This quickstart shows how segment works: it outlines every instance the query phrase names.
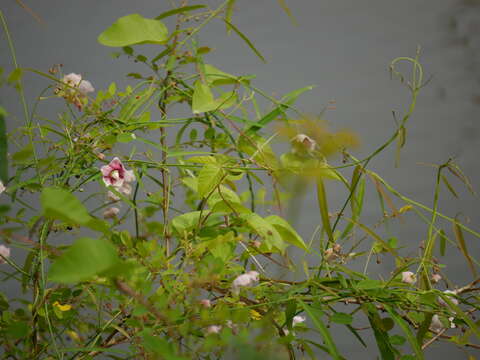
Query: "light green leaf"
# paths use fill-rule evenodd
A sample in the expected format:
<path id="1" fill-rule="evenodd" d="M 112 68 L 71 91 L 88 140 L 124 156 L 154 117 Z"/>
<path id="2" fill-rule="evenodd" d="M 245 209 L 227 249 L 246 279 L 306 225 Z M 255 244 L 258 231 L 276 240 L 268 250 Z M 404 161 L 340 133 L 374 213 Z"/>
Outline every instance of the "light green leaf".
<path id="1" fill-rule="evenodd" d="M 203 198 L 210 194 L 220 183 L 224 176 L 224 172 L 221 167 L 215 164 L 206 164 L 200 171 L 198 177 L 198 195 Z"/>
<path id="2" fill-rule="evenodd" d="M 145 18 L 138 14 L 132 14 L 120 18 L 98 36 L 98 41 L 103 45 L 113 47 L 121 47 L 139 44 L 151 43 L 156 44 L 164 44 L 168 39 L 168 30 L 164 24 L 161 21 L 152 19 Z"/>
<path id="3" fill-rule="evenodd" d="M 303 240 L 300 236 L 290 224 L 284 219 L 276 215 L 272 215 L 265 218 L 267 222 L 274 226 L 274 227 L 278 232 L 284 241 L 303 249 L 308 252 L 308 248 L 305 244 Z"/>
<path id="4" fill-rule="evenodd" d="M 217 104 L 215 103 L 213 95 L 208 85 L 203 83 L 201 80 L 197 80 L 194 85 L 194 91 L 192 99 L 192 110 L 194 114 L 206 112 L 214 110 L 217 108 Z"/>
<path id="5" fill-rule="evenodd" d="M 112 268 L 120 262 L 116 249 L 112 243 L 104 239 L 93 239 L 84 237 L 75 241 L 52 265 L 49 272 L 49 280 L 54 282 L 65 283 L 75 283 L 88 280 L 107 271 Z"/>
<path id="6" fill-rule="evenodd" d="M 192 229 L 198 225 L 199 220 L 201 213 L 200 211 L 193 211 L 195 212 L 191 212 L 180 215 L 172 219 L 172 225 L 178 233 L 182 234 L 185 231 L 191 230 Z"/>
<path id="7" fill-rule="evenodd" d="M 263 238 L 268 250 L 269 250 L 273 247 L 277 249 L 283 253 L 287 246 L 283 241 L 280 235 L 273 225 L 272 225 L 260 216 L 254 213 L 246 213 L 238 216 L 245 221 L 250 226 L 252 230 Z"/>

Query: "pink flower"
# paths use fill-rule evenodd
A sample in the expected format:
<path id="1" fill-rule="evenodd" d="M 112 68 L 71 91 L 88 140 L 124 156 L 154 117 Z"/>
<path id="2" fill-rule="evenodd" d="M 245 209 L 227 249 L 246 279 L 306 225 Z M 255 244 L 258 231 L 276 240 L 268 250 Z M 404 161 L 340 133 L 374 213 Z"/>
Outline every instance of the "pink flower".
<path id="1" fill-rule="evenodd" d="M 92 85 L 88 80 L 83 80 L 81 75 L 79 74 L 71 73 L 67 75 L 66 75 L 62 78 L 62 82 L 72 87 L 78 88 L 79 92 L 85 95 L 90 92 L 94 92 L 95 90 Z"/>
<path id="2" fill-rule="evenodd" d="M 116 156 L 109 164 L 101 167 L 101 171 L 103 176 L 103 180 L 106 186 L 111 186 L 115 187 L 118 191 L 130 194 L 131 188 L 128 183 L 135 181 L 135 176 L 132 170 L 126 170 L 120 159 Z"/>
<path id="3" fill-rule="evenodd" d="M 217 334 L 221 331 L 222 327 L 221 325 L 211 325 L 206 328 L 205 333 L 206 335 L 213 334 Z"/>
<path id="4" fill-rule="evenodd" d="M 259 281 L 259 273 L 256 271 L 248 271 L 247 273 L 240 275 L 236 278 L 234 280 L 232 284 L 232 289 L 234 294 L 238 295 L 240 291 L 240 288 L 243 287 L 252 286 L 254 283 Z"/>
<path id="5" fill-rule="evenodd" d="M 210 308 L 211 306 L 211 301 L 208 299 L 202 299 L 201 301 L 200 299 L 200 303 L 203 307 L 207 308 Z"/>
<path id="6" fill-rule="evenodd" d="M 10 256 L 10 248 L 7 247 L 3 245 L 0 245 L 0 264 L 2 264 L 6 263 L 6 262 L 5 258 L 9 258 Z"/>
<path id="7" fill-rule="evenodd" d="M 313 152 L 315 149 L 317 145 L 315 141 L 315 140 L 304 134 L 299 134 L 297 135 L 291 139 L 291 141 L 293 145 L 293 152 L 295 153 L 305 151 L 309 152 Z"/>
<path id="8" fill-rule="evenodd" d="M 442 278 L 442 276 L 440 274 L 436 273 L 434 274 L 432 274 L 431 279 L 433 283 L 438 283 Z"/>
<path id="9" fill-rule="evenodd" d="M 298 316 L 294 316 L 292 320 L 292 326 L 296 326 L 298 324 L 305 322 L 306 318 L 304 316 L 296 315 Z"/>
<path id="10" fill-rule="evenodd" d="M 6 189 L 6 188 L 3 183 L 4 182 L 0 181 L 0 194 L 4 192 Z"/>
<path id="11" fill-rule="evenodd" d="M 414 273 L 410 271 L 405 271 L 407 272 L 402 272 L 402 282 L 412 285 L 416 282 L 416 277 Z"/>
<path id="12" fill-rule="evenodd" d="M 120 211 L 120 209 L 116 207 L 111 207 L 107 209 L 103 212 L 103 217 L 107 219 L 113 218 L 117 216 Z"/>

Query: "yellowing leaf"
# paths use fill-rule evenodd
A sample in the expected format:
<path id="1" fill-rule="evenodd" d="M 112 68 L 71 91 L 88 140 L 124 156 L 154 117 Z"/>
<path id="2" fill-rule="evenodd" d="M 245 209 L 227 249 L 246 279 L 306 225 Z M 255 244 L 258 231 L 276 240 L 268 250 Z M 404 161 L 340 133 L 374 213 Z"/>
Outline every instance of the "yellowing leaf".
<path id="1" fill-rule="evenodd" d="M 252 320 L 259 320 L 263 317 L 262 316 L 260 313 L 253 309 L 251 309 L 250 312 L 250 316 Z"/>
<path id="2" fill-rule="evenodd" d="M 72 309 L 72 306 L 68 304 L 64 304 L 64 305 L 61 304 L 57 301 L 56 300 L 53 304 L 53 306 L 54 306 L 61 311 L 64 312 L 68 311 Z"/>

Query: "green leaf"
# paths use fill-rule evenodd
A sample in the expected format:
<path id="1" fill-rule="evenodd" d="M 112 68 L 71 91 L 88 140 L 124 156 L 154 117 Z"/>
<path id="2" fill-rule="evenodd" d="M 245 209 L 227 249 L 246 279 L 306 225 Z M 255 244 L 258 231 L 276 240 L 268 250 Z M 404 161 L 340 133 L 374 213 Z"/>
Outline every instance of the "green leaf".
<path id="1" fill-rule="evenodd" d="M 8 181 L 8 159 L 7 157 L 8 147 L 6 129 L 6 125 L 5 121 L 6 113 L 4 109 L 0 106 L 0 180 L 5 183 Z"/>
<path id="2" fill-rule="evenodd" d="M 194 90 L 192 98 L 192 110 L 194 114 L 197 114 L 214 110 L 216 109 L 217 105 L 214 100 L 214 97 L 208 85 L 203 83 L 201 80 L 197 80 L 194 85 Z"/>
<path id="3" fill-rule="evenodd" d="M 336 360 L 343 360 L 343 358 L 338 351 L 338 350 L 328 329 L 325 325 L 320 319 L 320 314 L 318 314 L 319 310 L 309 306 L 305 303 L 299 299 L 299 303 L 312 320 L 316 327 L 319 331 L 322 336 L 331 356 Z"/>
<path id="4" fill-rule="evenodd" d="M 44 188 L 41 195 L 41 201 L 43 213 L 46 217 L 57 219 L 70 223 L 82 225 L 88 224 L 93 219 L 83 204 L 72 194 L 67 190 L 53 187 L 51 188 Z"/>
<path id="5" fill-rule="evenodd" d="M 12 155 L 12 159 L 14 163 L 19 164 L 24 164 L 28 162 L 33 156 L 34 150 L 33 151 L 33 147 L 30 143 L 23 148 L 17 152 Z"/>
<path id="6" fill-rule="evenodd" d="M 283 253 L 286 247 L 286 245 L 283 241 L 280 235 L 273 225 L 272 225 L 260 216 L 254 213 L 247 213 L 245 214 L 241 214 L 239 217 L 247 222 L 247 223 L 252 229 L 255 232 L 263 238 L 268 250 L 269 250 L 273 247 L 279 250 Z"/>
<path id="7" fill-rule="evenodd" d="M 77 240 L 52 264 L 49 273 L 49 280 L 54 282 L 65 283 L 75 283 L 88 280 L 107 271 L 112 268 L 120 262 L 116 249 L 112 243 L 104 239 L 93 239 L 85 237 Z"/>
<path id="8" fill-rule="evenodd" d="M 408 323 L 401 317 L 398 314 L 394 309 L 387 305 L 385 305 L 385 308 L 390 315 L 397 324 L 401 327 L 414 351 L 416 356 L 415 359 L 422 360 L 424 359 L 424 355 L 421 348 L 421 344 L 419 344 Z"/>
<path id="9" fill-rule="evenodd" d="M 303 92 L 311 90 L 315 87 L 313 86 L 308 86 L 303 88 L 297 89 L 289 93 L 282 98 L 276 108 L 271 111 L 264 116 L 257 122 L 247 128 L 247 133 L 255 132 L 259 130 L 275 119 L 286 111 L 296 100 Z"/>
<path id="10" fill-rule="evenodd" d="M 379 351 L 383 360 L 395 360 L 395 350 L 390 341 L 388 335 L 383 328 L 381 319 L 374 304 L 368 303 L 364 303 L 362 307 L 367 316 L 372 327 Z"/>
<path id="11" fill-rule="evenodd" d="M 190 6 L 185 6 L 170 10 L 165 12 L 161 14 L 154 19 L 159 20 L 160 20 L 174 15 L 186 12 L 195 10 L 207 7 L 204 5 L 192 5 Z"/>
<path id="12" fill-rule="evenodd" d="M 348 314 L 349 313 L 335 312 L 330 318 L 331 321 L 335 323 L 342 324 L 350 324 L 353 322 L 353 318 L 352 315 Z"/>
<path id="13" fill-rule="evenodd" d="M 198 225 L 198 223 L 201 213 L 200 211 L 193 211 L 195 212 L 191 212 L 180 215 L 172 219 L 172 225 L 175 229 L 175 230 L 181 234 L 185 231 L 191 230 L 192 229 Z"/>
<path id="14" fill-rule="evenodd" d="M 225 24 L 226 22 L 227 27 L 233 30 L 241 39 L 245 41 L 245 42 L 256 55 L 265 63 L 266 63 L 266 61 L 262 54 L 260 53 L 249 39 L 236 27 L 231 23 L 228 20 L 224 19 Z"/>
<path id="15" fill-rule="evenodd" d="M 72 194 L 67 190 L 56 187 L 52 187 L 50 188 L 44 188 L 41 195 L 40 200 L 42 207 L 44 216 L 49 218 L 61 220 L 71 224 L 82 225 L 92 229 L 104 232 L 108 231 L 108 225 L 104 222 L 95 218 L 90 215 L 84 205 Z"/>
<path id="16" fill-rule="evenodd" d="M 276 215 L 272 215 L 265 218 L 266 221 L 273 225 L 280 235 L 284 241 L 303 249 L 308 252 L 308 248 L 305 244 L 303 240 L 300 236 L 290 224 L 284 219 Z"/>
<path id="17" fill-rule="evenodd" d="M 16 321 L 8 324 L 4 330 L 7 337 L 13 339 L 19 339 L 26 338 L 29 332 L 30 328 L 30 327 L 26 322 Z"/>
<path id="18" fill-rule="evenodd" d="M 461 251 L 467 261 L 467 263 L 469 266 L 473 276 L 475 279 L 477 276 L 477 272 L 473 261 L 470 255 L 464 238 L 462 229 L 461 228 L 457 219 L 455 219 L 453 223 L 453 230 Z"/>
<path id="19" fill-rule="evenodd" d="M 440 255 L 443 256 L 445 255 L 446 245 L 446 240 L 447 240 L 445 232 L 442 228 L 439 232 L 440 242 Z"/>
<path id="20" fill-rule="evenodd" d="M 327 197 L 323 181 L 320 177 L 317 181 L 317 196 L 320 213 L 324 229 L 328 237 L 329 244 L 333 244 L 334 242 L 333 232 L 331 226 L 329 218 L 328 209 Z"/>
<path id="21" fill-rule="evenodd" d="M 138 14 L 132 14 L 120 18 L 98 36 L 98 41 L 103 45 L 113 47 L 121 47 L 139 44 L 151 43 L 154 44 L 164 44 L 168 39 L 168 30 L 164 24 L 161 21 L 152 19 L 145 18 Z"/>
<path id="22" fill-rule="evenodd" d="M 224 172 L 221 167 L 215 164 L 206 164 L 200 171 L 198 177 L 198 195 L 203 198 L 210 194 L 220 183 L 224 176 Z"/>

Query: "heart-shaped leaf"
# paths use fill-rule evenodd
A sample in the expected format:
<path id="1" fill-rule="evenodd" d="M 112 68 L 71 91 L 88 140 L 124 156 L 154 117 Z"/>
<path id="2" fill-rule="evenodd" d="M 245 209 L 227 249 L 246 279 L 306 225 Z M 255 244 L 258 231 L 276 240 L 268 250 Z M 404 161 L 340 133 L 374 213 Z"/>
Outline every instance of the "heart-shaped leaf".
<path id="1" fill-rule="evenodd" d="M 117 19 L 112 25 L 99 35 L 98 40 L 102 45 L 113 47 L 121 47 L 147 43 L 160 44 L 165 43 L 168 38 L 168 30 L 162 22 L 158 20 L 145 18 L 138 14 L 131 14 Z"/>

